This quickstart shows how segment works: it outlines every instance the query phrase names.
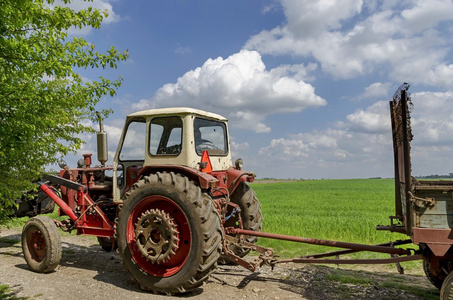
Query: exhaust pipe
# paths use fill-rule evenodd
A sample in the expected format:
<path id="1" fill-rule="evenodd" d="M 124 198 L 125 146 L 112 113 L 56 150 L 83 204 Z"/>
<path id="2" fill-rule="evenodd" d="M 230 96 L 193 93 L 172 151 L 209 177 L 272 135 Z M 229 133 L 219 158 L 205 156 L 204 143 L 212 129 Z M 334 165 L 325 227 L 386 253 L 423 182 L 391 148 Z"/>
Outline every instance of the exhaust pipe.
<path id="1" fill-rule="evenodd" d="M 107 133 L 104 131 L 102 118 L 99 112 L 96 112 L 97 115 L 99 119 L 100 130 L 97 134 L 97 146 L 98 160 L 101 164 L 102 167 L 105 167 L 105 163 L 108 159 L 107 137 Z"/>

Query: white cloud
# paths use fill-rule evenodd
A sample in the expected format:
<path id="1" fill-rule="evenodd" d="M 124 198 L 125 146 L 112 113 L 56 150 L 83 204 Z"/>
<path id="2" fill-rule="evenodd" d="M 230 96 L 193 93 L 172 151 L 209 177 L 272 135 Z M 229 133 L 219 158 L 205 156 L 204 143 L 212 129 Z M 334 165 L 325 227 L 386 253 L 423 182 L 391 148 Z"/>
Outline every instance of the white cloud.
<path id="1" fill-rule="evenodd" d="M 317 178 L 326 177 L 331 178 L 372 177 L 380 176 L 391 177 L 393 170 L 393 153 L 389 113 L 389 106 L 387 101 L 379 101 L 366 108 L 347 115 L 345 119 L 337 122 L 343 126 L 336 129 L 330 128 L 320 131 L 304 132 L 284 138 L 273 139 L 268 146 L 262 147 L 259 151 L 259 156 L 266 161 L 266 169 L 256 171 L 264 177 L 272 177 L 272 174 L 266 174 L 267 169 L 272 169 L 276 177 L 285 177 L 284 169 L 296 170 L 292 174 L 299 173 L 301 178 Z M 411 125 L 414 138 L 411 144 L 411 151 L 413 175 L 449 174 L 453 168 L 450 157 L 453 150 L 453 108 L 451 104 L 453 100 L 453 92 L 419 92 L 412 94 L 412 100 L 414 107 L 411 113 Z"/>
<path id="2" fill-rule="evenodd" d="M 72 154 L 67 155 L 64 159 L 70 167 L 76 167 L 77 163 L 79 159 L 83 158 L 83 154 L 87 154 L 88 153 L 92 154 L 92 165 L 99 165 L 97 158 L 97 139 L 95 133 L 84 133 L 77 136 L 85 142 L 77 152 L 76 155 Z M 117 120 L 112 120 L 106 119 L 105 122 L 112 123 L 116 125 L 112 125 L 104 124 L 104 130 L 107 134 L 108 150 L 108 160 L 106 165 L 112 165 L 114 156 L 115 156 L 119 141 L 123 128 L 122 128 L 124 121 L 120 122 Z M 85 120 L 84 125 L 93 127 L 97 132 L 99 129 L 99 123 L 94 123 L 88 120 Z"/>
<path id="3" fill-rule="evenodd" d="M 219 113 L 229 118 L 231 127 L 249 129 L 258 132 L 268 132 L 272 129 L 264 122 L 268 115 L 279 113 L 299 112 L 306 108 L 325 105 L 326 101 L 315 94 L 314 87 L 302 79 L 310 79 L 310 73 L 316 69 L 316 64 L 288 66 L 281 66 L 267 71 L 259 53 L 255 51 L 243 50 L 235 54 L 225 59 L 221 57 L 214 59 L 208 59 L 202 66 L 188 72 L 178 79 L 176 83 L 167 84 L 160 88 L 151 99 L 142 99 L 133 105 L 133 109 L 138 110 L 160 107 L 177 106 L 189 106 Z"/>
<path id="4" fill-rule="evenodd" d="M 365 92 L 361 95 L 366 98 L 387 97 L 389 94 L 389 92 L 393 85 L 389 82 L 385 83 L 377 82 L 372 84 L 365 88 Z"/>
<path id="5" fill-rule="evenodd" d="M 321 1 L 301 0 L 282 0 L 282 2 L 288 23 L 287 27 L 292 34 L 297 38 L 316 38 L 321 34 L 327 30 L 341 28 L 341 22 L 355 15 L 361 11 L 362 5 L 362 0 Z"/>
<path id="6" fill-rule="evenodd" d="M 103 0 L 81 1 L 73 1 L 67 4 L 60 0 L 58 0 L 54 2 L 54 4 L 49 6 L 59 6 L 68 7 L 76 11 L 87 9 L 90 7 L 100 10 L 101 13 L 107 12 L 108 16 L 103 19 L 103 24 L 108 24 L 118 22 L 120 19 L 120 15 L 116 14 L 113 8 L 112 4 L 110 4 L 109 0 Z M 88 35 L 93 29 L 89 27 L 84 27 L 80 29 L 78 28 L 70 28 L 68 31 L 69 35 L 77 35 L 79 36 L 84 35 Z"/>
<path id="7" fill-rule="evenodd" d="M 263 7 L 262 12 L 264 14 L 266 14 L 278 11 L 282 8 L 281 7 L 275 3 L 270 3 L 272 4 L 268 4 Z"/>
<path id="8" fill-rule="evenodd" d="M 388 132 L 391 128 L 390 118 L 389 111 L 389 106 L 388 101 L 380 101 L 375 103 L 371 106 L 364 110 L 359 110 L 351 114 L 347 115 L 346 119 L 348 121 L 347 125 L 351 131 L 370 133 L 383 133 Z"/>
<path id="9" fill-rule="evenodd" d="M 272 140 L 269 145 L 260 149 L 259 156 L 267 162 L 266 167 L 273 171 L 276 177 L 285 177 L 283 170 L 291 170 L 291 174 L 300 174 L 299 178 L 350 178 L 358 176 L 367 177 L 384 176 L 392 172 L 391 138 L 384 134 L 373 134 L 353 132 L 347 130 L 327 129 L 323 131 L 314 131 L 310 133 L 301 133 L 289 137 Z M 273 177 L 269 174 L 264 174 L 265 177 Z"/>
<path id="10" fill-rule="evenodd" d="M 417 1 L 413 7 L 409 9 L 405 9 L 400 15 L 406 20 L 408 26 L 414 30 L 419 31 L 437 26 L 440 22 L 452 19 L 453 11 L 453 4 L 451 1 L 439 0 L 424 0 L 420 1 Z"/>
<path id="11" fill-rule="evenodd" d="M 184 47 L 180 46 L 176 48 L 174 52 L 177 54 L 191 54 L 192 52 L 192 51 L 191 47 Z"/>
<path id="12" fill-rule="evenodd" d="M 287 22 L 270 30 L 264 30 L 249 39 L 244 48 L 258 51 L 262 54 L 277 55 L 292 55 L 298 57 L 313 58 L 319 62 L 322 70 L 337 79 L 351 78 L 374 72 L 387 72 L 391 79 L 399 82 L 406 81 L 413 83 L 427 83 L 434 86 L 449 87 L 453 84 L 452 68 L 450 63 L 445 62 L 446 56 L 452 43 L 448 29 L 453 21 L 453 3 L 448 0 L 427 1 L 429 0 L 394 2 L 364 2 L 359 0 L 331 1 L 310 1 L 280 0 L 287 18 Z"/>
<path id="13" fill-rule="evenodd" d="M 230 141 L 231 155 L 233 157 L 241 157 L 244 152 L 250 149 L 250 145 L 248 142 L 238 143 L 234 141 L 234 137 L 233 139 L 231 135 L 230 137 Z"/>
<path id="14" fill-rule="evenodd" d="M 67 6 L 77 11 L 81 10 L 86 9 L 89 7 L 100 10 L 102 12 L 107 11 L 108 15 L 107 18 L 104 18 L 103 22 L 107 23 L 113 23 L 119 21 L 120 17 L 114 12 L 113 7 L 109 2 L 111 2 L 108 0 L 94 0 L 90 1 L 73 1 L 66 5 Z M 58 2 L 62 3 L 59 5 L 63 5 L 64 4 L 60 1 Z"/>
<path id="15" fill-rule="evenodd" d="M 415 144 L 420 146 L 427 147 L 449 145 L 453 145 L 453 136 L 451 133 L 453 130 L 453 108 L 451 104 L 453 100 L 453 92 L 420 92 L 412 94 L 412 100 L 414 104 L 414 108 L 411 114 L 412 128 L 415 135 Z"/>

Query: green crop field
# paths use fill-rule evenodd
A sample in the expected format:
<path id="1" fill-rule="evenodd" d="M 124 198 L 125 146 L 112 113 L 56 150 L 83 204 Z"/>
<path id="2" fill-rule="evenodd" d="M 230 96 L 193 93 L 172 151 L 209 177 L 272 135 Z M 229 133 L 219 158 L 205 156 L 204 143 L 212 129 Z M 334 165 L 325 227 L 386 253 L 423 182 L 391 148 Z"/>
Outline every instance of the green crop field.
<path id="1" fill-rule="evenodd" d="M 251 187 L 255 190 L 260 201 L 264 218 L 262 231 L 266 232 L 321 239 L 367 244 L 374 244 L 385 243 L 401 239 L 408 239 L 405 235 L 376 230 L 376 225 L 390 225 L 389 216 L 395 215 L 394 192 L 394 179 L 352 179 L 350 180 L 333 180 L 283 181 L 272 183 L 252 183 Z M 337 250 L 337 248 L 330 248 L 305 244 L 260 238 L 258 244 L 262 246 L 273 248 L 275 253 L 283 257 L 295 257 L 304 255 Z M 363 253 L 354 255 L 357 257 L 365 258 L 375 257 L 390 257 L 386 254 Z"/>

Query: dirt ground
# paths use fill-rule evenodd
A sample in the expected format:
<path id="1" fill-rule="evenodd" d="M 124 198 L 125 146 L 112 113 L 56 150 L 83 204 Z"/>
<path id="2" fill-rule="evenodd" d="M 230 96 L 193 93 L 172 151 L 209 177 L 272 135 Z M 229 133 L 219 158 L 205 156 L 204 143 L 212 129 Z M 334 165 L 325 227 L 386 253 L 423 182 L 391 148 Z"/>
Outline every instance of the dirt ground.
<path id="1" fill-rule="evenodd" d="M 140 290 L 129 278 L 123 268 L 119 256 L 114 252 L 109 253 L 102 250 L 94 237 L 70 235 L 62 237 L 63 254 L 60 266 L 54 272 L 47 274 L 40 274 L 30 271 L 23 257 L 20 242 L 20 231 L 12 229 L 0 229 L 0 284 L 9 285 L 13 291 L 4 298 L 0 295 L 0 299 L 102 299 L 164 299 L 177 298 L 200 299 L 280 299 L 425 299 L 438 299 L 438 290 L 433 287 L 423 275 L 398 275 L 395 269 L 392 274 L 382 269 L 376 268 L 371 272 L 358 269 L 353 270 L 334 267 L 293 264 L 278 265 L 273 271 L 268 267 L 264 267 L 253 273 L 237 266 L 220 266 L 201 288 L 178 297 L 171 297 L 160 295 L 153 295 Z"/>

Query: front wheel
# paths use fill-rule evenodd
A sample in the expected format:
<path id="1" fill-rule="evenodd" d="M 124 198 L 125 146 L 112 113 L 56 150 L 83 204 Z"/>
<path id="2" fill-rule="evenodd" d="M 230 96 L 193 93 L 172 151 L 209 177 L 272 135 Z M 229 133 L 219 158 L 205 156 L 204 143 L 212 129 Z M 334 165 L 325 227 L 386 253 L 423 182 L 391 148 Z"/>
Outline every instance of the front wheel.
<path id="1" fill-rule="evenodd" d="M 53 271 L 58 265 L 61 259 L 62 250 L 61 243 L 61 239 L 57 228 L 54 222 L 50 218 L 43 216 L 38 216 L 30 219 L 27 222 L 24 226 L 21 237 L 22 247 L 25 260 L 32 271 L 42 273 L 47 273 Z"/>
<path id="2" fill-rule="evenodd" d="M 231 216 L 224 224 L 225 227 L 232 227 L 259 232 L 261 231 L 263 218 L 259 201 L 255 192 L 247 183 L 241 182 L 233 193 L 230 198 L 232 202 L 239 206 L 240 210 L 240 217 L 241 223 L 239 220 L 239 215 L 229 212 Z M 229 249 L 236 255 L 240 257 L 245 257 L 250 252 L 250 248 L 242 247 L 240 245 L 230 244 Z M 256 236 L 246 236 L 246 241 L 255 245 L 258 239 Z M 230 263 L 229 259 L 225 256 L 221 256 L 220 263 Z"/>
<path id="3" fill-rule="evenodd" d="M 99 237 L 98 235 L 97 239 L 99 244 L 103 250 L 107 252 L 111 252 L 117 249 L 117 245 L 116 241 L 112 238 L 108 237 Z"/>
<path id="4" fill-rule="evenodd" d="M 216 268 L 221 249 L 221 235 L 220 218 L 214 207 L 212 199 L 193 182 L 179 174 L 164 172 L 146 176 L 134 185 L 128 194 L 119 213 L 117 221 L 117 235 L 118 249 L 125 268 L 142 289 L 170 295 L 187 292 L 200 286 Z"/>

